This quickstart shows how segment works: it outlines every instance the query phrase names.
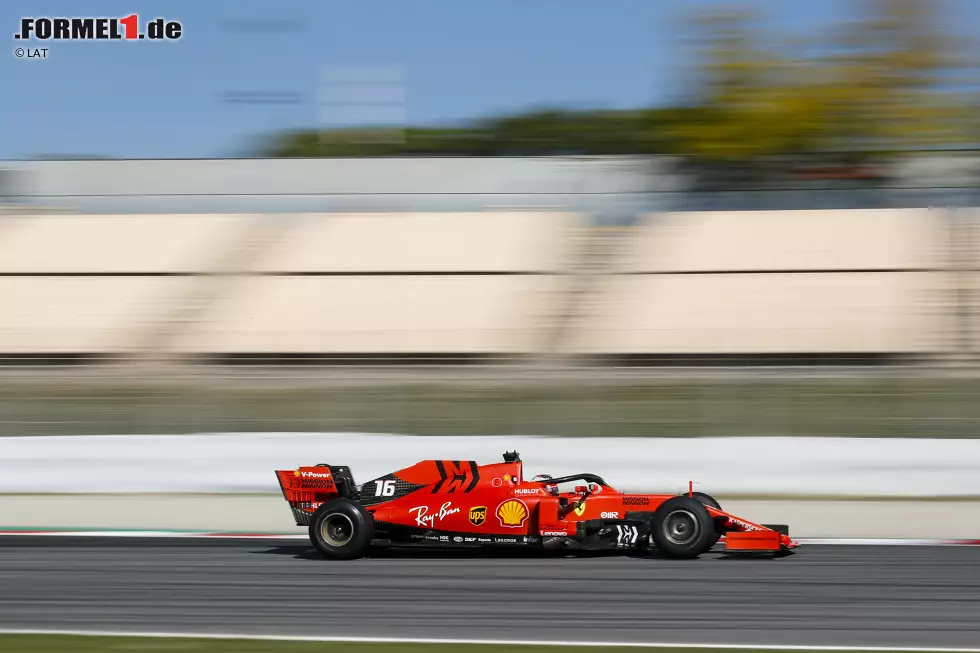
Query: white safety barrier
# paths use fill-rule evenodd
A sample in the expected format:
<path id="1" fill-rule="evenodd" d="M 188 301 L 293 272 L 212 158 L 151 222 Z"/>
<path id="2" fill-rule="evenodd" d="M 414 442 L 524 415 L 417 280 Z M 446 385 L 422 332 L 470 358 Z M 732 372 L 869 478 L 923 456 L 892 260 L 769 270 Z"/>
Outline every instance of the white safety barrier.
<path id="1" fill-rule="evenodd" d="M 147 492 L 216 493 L 279 492 L 272 470 L 322 463 L 349 465 L 360 483 L 425 459 L 472 460 L 482 463 L 502 461 L 502 452 L 516 449 L 522 455 L 526 479 L 543 472 L 556 476 L 582 472 L 598 473 L 614 486 L 627 491 L 682 491 L 694 480 L 698 490 L 720 494 L 905 496 L 909 497 L 980 495 L 980 440 L 957 439 L 773 438 L 571 438 L 516 436 L 416 436 L 348 433 L 308 434 L 237 434 L 27 437 L 0 438 L 0 492 L 127 493 Z"/>

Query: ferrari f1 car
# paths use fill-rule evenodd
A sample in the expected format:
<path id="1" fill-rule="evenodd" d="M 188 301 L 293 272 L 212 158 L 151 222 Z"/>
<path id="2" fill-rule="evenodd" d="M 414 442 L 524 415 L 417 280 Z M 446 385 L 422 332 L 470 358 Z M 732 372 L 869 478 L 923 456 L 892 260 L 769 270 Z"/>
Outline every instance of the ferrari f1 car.
<path id="1" fill-rule="evenodd" d="M 441 547 L 528 547 L 641 552 L 655 549 L 669 558 L 694 558 L 706 552 L 724 538 L 724 551 L 737 553 L 784 552 L 799 545 L 789 537 L 788 527 L 757 524 L 727 513 L 710 495 L 692 491 L 682 494 L 623 494 L 597 475 L 585 473 L 555 478 L 544 474 L 525 481 L 518 452 L 507 452 L 502 463 L 480 465 L 472 461 L 427 460 L 357 486 L 348 466 L 327 464 L 276 471 L 277 479 L 298 526 L 307 526 L 312 544 L 327 559 L 350 559 L 364 556 L 372 545 L 415 545 Z M 558 486 L 581 482 L 568 492 Z"/>

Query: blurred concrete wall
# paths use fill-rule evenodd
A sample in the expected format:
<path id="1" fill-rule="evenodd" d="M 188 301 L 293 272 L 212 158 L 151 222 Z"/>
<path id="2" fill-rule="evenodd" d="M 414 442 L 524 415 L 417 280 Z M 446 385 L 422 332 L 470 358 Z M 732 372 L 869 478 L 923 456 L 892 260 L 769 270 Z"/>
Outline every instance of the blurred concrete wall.
<path id="1" fill-rule="evenodd" d="M 469 212 L 493 208 L 558 207 L 587 213 L 600 220 L 623 221 L 650 210 L 665 210 L 673 192 L 681 188 L 682 179 L 672 172 L 671 161 L 644 157 L 532 157 L 526 158 L 292 159 L 41 161 L 0 162 L 0 195 L 21 206 L 49 207 L 93 214 L 392 212 Z"/>
<path id="2" fill-rule="evenodd" d="M 172 344 L 176 351 L 200 354 L 298 354 L 319 353 L 335 355 L 500 354 L 531 354 L 541 349 L 548 330 L 549 310 L 561 288 L 562 276 L 572 263 L 567 250 L 572 230 L 581 225 L 583 216 L 556 212 L 486 212 L 463 214 L 315 214 L 303 216 L 248 264 L 249 275 L 243 276 Z"/>
<path id="3" fill-rule="evenodd" d="M 920 153 L 880 164 L 886 183 L 784 179 L 755 187 L 742 182 L 731 190 L 694 191 L 693 178 L 671 157 L 618 156 L 295 159 L 127 160 L 0 161 L 0 205 L 95 214 L 307 213 L 328 212 L 470 212 L 493 208 L 559 208 L 580 212 L 601 223 L 624 223 L 650 211 L 719 211 L 980 206 L 980 158 L 975 151 Z"/>
<path id="4" fill-rule="evenodd" d="M 980 212 L 973 210 L 907 210 L 677 213 L 650 214 L 636 227 L 593 227 L 585 214 L 561 211 L 490 211 L 465 213 L 10 216 L 0 222 L 0 355 L 165 353 L 185 355 L 402 356 L 559 354 L 599 356 L 912 354 L 972 356 L 980 346 Z"/>
<path id="5" fill-rule="evenodd" d="M 633 231 L 614 255 L 579 323 L 573 329 L 572 351 L 595 354 L 726 354 L 939 352 L 949 349 L 953 315 L 949 293 L 950 225 L 945 211 L 890 210 L 684 213 L 651 216 Z"/>

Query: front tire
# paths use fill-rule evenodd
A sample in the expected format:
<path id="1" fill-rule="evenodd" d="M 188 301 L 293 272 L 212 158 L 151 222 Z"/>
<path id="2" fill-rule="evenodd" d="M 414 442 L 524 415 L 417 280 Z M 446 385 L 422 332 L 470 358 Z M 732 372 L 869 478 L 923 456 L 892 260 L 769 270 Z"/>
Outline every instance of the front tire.
<path id="1" fill-rule="evenodd" d="M 326 559 L 353 559 L 363 557 L 371 543 L 374 533 L 373 517 L 360 505 L 346 498 L 336 498 L 321 505 L 315 512 L 310 522 L 309 533 L 312 544 Z"/>
<path id="2" fill-rule="evenodd" d="M 700 501 L 686 496 L 679 496 L 666 500 L 655 512 L 651 521 L 652 537 L 656 546 L 664 555 L 674 558 L 695 558 L 712 547 L 715 533 L 713 521 L 705 507 Z"/>
<path id="3" fill-rule="evenodd" d="M 704 505 L 714 508 L 718 510 L 723 510 L 719 502 L 711 496 L 705 493 L 699 492 L 693 492 L 692 497 L 700 502 Z M 719 540 L 722 534 L 720 531 L 715 530 L 709 548 L 713 548 Z"/>

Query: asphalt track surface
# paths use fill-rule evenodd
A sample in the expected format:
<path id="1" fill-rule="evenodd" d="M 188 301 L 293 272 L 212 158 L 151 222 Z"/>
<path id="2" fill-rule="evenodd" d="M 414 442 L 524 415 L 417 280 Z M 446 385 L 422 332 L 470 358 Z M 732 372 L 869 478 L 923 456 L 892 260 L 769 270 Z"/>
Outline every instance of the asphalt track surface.
<path id="1" fill-rule="evenodd" d="M 0 536 L 0 628 L 101 630 L 282 635 L 814 645 L 980 647 L 980 547 L 938 546 L 803 546 L 795 554 L 777 559 L 733 558 L 714 552 L 693 561 L 605 556 L 574 557 L 509 553 L 491 557 L 472 553 L 383 551 L 367 559 L 348 562 L 324 562 L 301 540 L 191 540 Z"/>

